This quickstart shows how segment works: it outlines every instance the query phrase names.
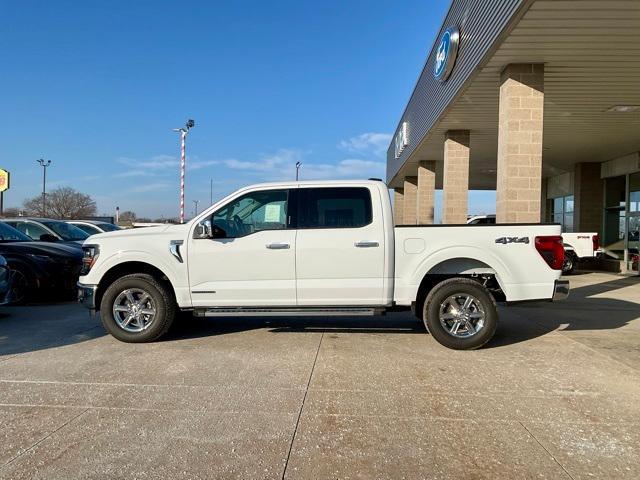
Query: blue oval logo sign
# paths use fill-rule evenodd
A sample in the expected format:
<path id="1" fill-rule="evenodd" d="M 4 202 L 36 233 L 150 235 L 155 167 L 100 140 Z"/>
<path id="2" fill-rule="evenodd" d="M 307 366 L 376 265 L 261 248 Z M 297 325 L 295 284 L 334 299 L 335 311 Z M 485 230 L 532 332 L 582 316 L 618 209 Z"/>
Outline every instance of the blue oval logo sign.
<path id="1" fill-rule="evenodd" d="M 458 29 L 454 27 L 449 27 L 443 34 L 439 43 L 436 53 L 433 70 L 434 77 L 438 80 L 442 82 L 446 81 L 453 69 L 457 55 L 460 35 Z"/>

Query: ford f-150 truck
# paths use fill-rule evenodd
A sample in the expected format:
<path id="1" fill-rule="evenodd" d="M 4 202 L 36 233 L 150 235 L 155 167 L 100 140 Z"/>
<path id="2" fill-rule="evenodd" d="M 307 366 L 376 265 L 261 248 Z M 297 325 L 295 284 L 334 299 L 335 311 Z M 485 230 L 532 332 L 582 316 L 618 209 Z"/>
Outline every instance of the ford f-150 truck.
<path id="1" fill-rule="evenodd" d="M 186 224 L 104 233 L 91 236 L 84 244 L 84 266 L 79 282 L 79 300 L 94 311 L 99 309 L 105 329 L 124 342 L 153 342 L 167 332 L 179 309 L 204 317 L 244 315 L 292 316 L 373 315 L 392 310 L 412 309 L 437 341 L 453 349 L 473 349 L 484 345 L 495 333 L 498 317 L 495 303 L 561 299 L 568 295 L 568 282 L 559 279 L 564 255 L 559 225 L 532 224 L 393 226 L 392 206 L 386 185 L 379 180 L 273 183 L 242 188 L 208 208 Z"/>

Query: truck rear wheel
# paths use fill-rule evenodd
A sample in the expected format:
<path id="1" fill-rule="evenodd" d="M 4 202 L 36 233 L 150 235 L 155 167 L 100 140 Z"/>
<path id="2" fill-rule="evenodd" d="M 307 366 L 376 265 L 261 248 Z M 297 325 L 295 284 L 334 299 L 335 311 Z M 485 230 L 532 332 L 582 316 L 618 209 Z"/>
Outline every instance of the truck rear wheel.
<path id="1" fill-rule="evenodd" d="M 167 287 L 148 274 L 131 274 L 118 279 L 107 288 L 102 298 L 100 308 L 101 320 L 105 328 L 111 335 L 124 342 L 137 343 L 151 342 L 163 336 L 169 329 L 174 319 L 176 312 L 176 304 L 172 294 Z"/>
<path id="2" fill-rule="evenodd" d="M 564 275 L 568 275 L 572 273 L 574 269 L 577 262 L 577 258 L 576 254 L 572 251 L 565 251 L 564 259 L 562 267 L 562 272 Z"/>
<path id="3" fill-rule="evenodd" d="M 498 317 L 495 301 L 490 293 L 484 286 L 473 280 L 465 278 L 450 278 L 436 285 L 429 293 L 424 304 L 423 320 L 427 329 L 439 343 L 449 348 L 460 350 L 467 350 L 480 348 L 492 338 L 496 330 Z"/>

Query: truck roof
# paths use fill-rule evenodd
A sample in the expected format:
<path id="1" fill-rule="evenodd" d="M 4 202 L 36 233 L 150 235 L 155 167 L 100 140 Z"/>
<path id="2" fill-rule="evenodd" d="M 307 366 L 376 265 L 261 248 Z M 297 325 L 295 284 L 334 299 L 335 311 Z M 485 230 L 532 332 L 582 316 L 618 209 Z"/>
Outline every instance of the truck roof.
<path id="1" fill-rule="evenodd" d="M 379 186 L 383 181 L 376 179 L 345 179 L 341 180 L 309 180 L 299 181 L 267 182 L 248 185 L 243 188 L 249 188 L 253 189 L 257 187 L 261 188 L 264 187 L 285 187 L 289 188 L 297 186 L 329 186 L 352 185 L 356 184 L 361 185 L 374 185 Z"/>

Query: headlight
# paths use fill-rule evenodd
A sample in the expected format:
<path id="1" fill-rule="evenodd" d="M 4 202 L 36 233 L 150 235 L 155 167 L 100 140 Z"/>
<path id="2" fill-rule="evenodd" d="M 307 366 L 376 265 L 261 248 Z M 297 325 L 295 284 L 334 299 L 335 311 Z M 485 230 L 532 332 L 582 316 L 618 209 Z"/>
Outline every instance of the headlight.
<path id="1" fill-rule="evenodd" d="M 82 268 L 80 274 L 82 276 L 88 274 L 91 269 L 99 256 L 99 249 L 98 245 L 82 245 L 83 253 Z"/>

